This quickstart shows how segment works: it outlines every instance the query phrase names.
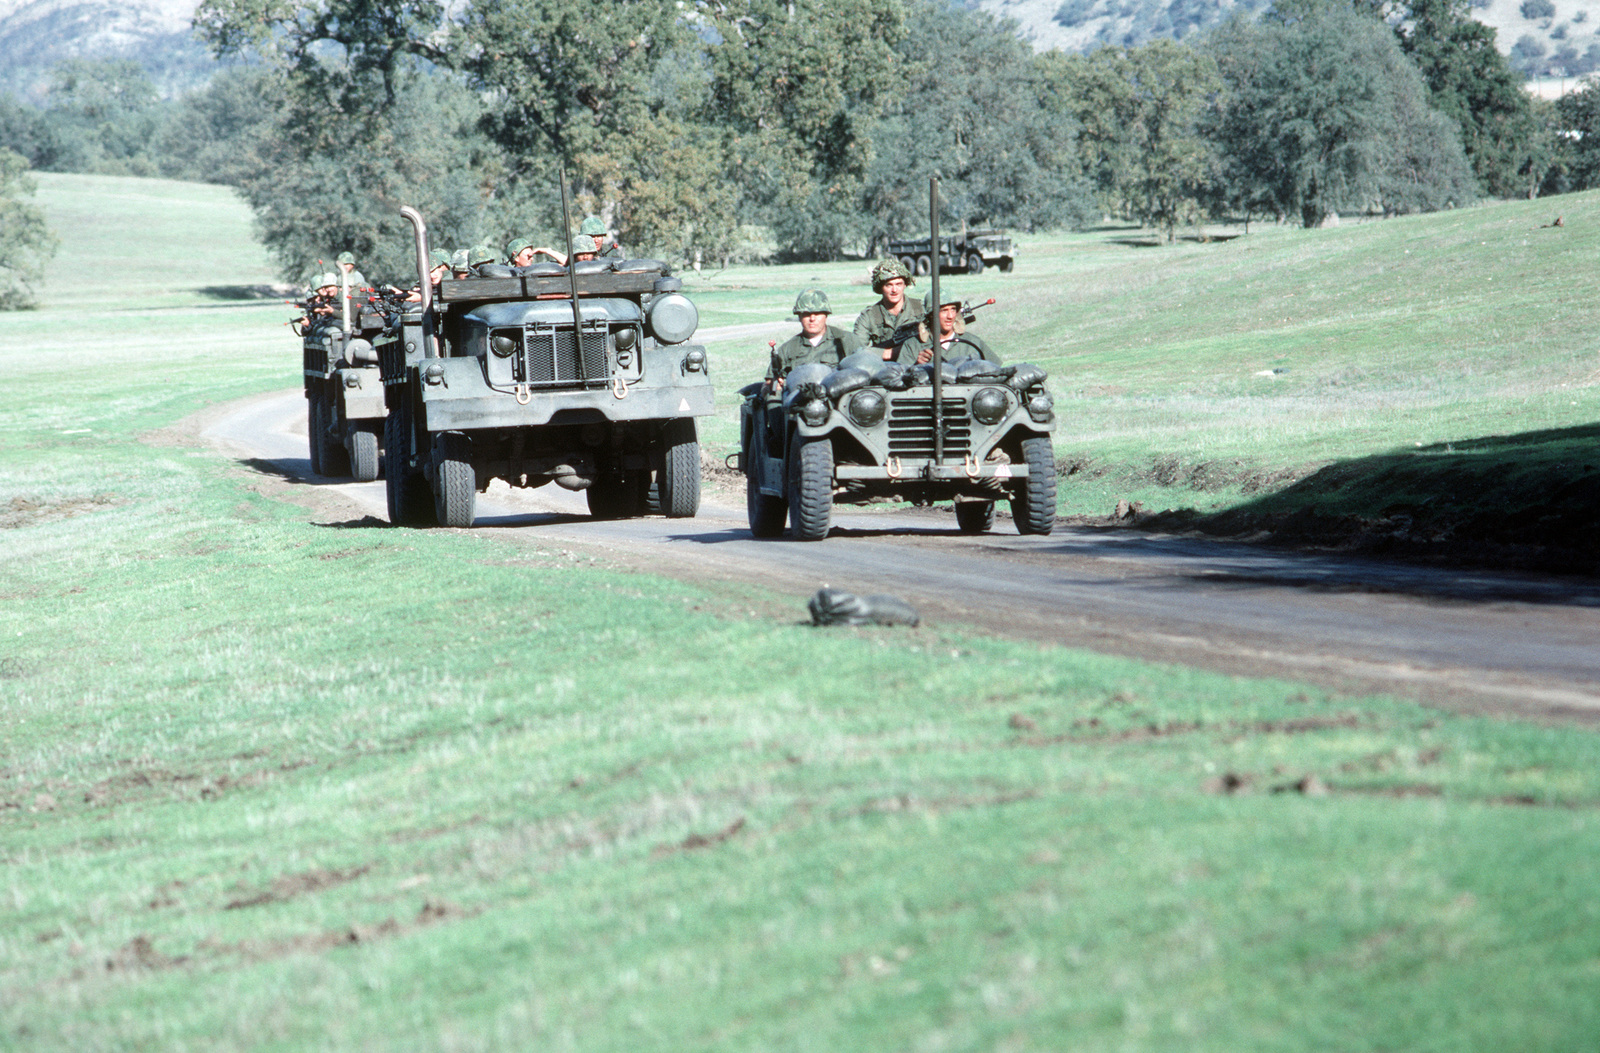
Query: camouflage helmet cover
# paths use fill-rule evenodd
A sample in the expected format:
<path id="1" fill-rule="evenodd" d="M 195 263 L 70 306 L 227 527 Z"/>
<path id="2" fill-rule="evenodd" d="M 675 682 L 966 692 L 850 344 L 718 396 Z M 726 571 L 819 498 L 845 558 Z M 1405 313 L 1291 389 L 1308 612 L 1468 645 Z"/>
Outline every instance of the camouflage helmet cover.
<path id="1" fill-rule="evenodd" d="M 467 261 L 469 267 L 487 263 L 496 263 L 498 258 L 494 251 L 487 246 L 480 245 L 469 250 Z"/>
<path id="2" fill-rule="evenodd" d="M 338 288 L 341 284 L 341 277 L 335 273 L 328 272 L 318 275 L 314 280 L 314 288 L 318 290 L 330 287 Z"/>
<path id="3" fill-rule="evenodd" d="M 599 252 L 594 238 L 584 234 L 580 234 L 572 239 L 571 247 L 574 254 L 593 253 Z"/>
<path id="4" fill-rule="evenodd" d="M 526 237 L 517 237 L 508 242 L 505 248 L 505 256 L 508 261 L 513 259 L 523 250 L 532 246 L 532 241 Z"/>
<path id="5" fill-rule="evenodd" d="M 897 278 L 903 279 L 908 287 L 915 284 L 915 280 L 907 268 L 897 259 L 890 258 L 882 261 L 873 268 L 871 274 L 871 281 L 873 292 L 881 294 L 884 286 L 888 281 Z"/>
<path id="6" fill-rule="evenodd" d="M 832 314 L 832 309 L 826 292 L 820 289 L 813 288 L 804 290 L 798 295 L 793 308 L 793 314 L 798 315 L 816 313 Z"/>
<path id="7" fill-rule="evenodd" d="M 429 254 L 430 271 L 440 266 L 450 267 L 451 263 L 451 255 L 447 250 L 441 249 L 432 249 Z"/>
<path id="8" fill-rule="evenodd" d="M 469 266 L 468 260 L 469 250 L 462 248 L 454 251 L 451 255 L 451 267 L 453 271 L 462 272 L 468 270 Z"/>
<path id="9" fill-rule="evenodd" d="M 922 297 L 922 305 L 924 314 L 930 315 L 934 313 L 933 295 L 931 291 Z M 959 296 L 951 296 L 947 295 L 942 297 L 940 306 L 951 305 L 955 305 L 959 306 L 962 302 Z"/>
<path id="10" fill-rule="evenodd" d="M 605 222 L 598 217 L 592 216 L 585 218 L 580 227 L 580 234 L 595 237 L 604 236 L 608 232 Z"/>
<path id="11" fill-rule="evenodd" d="M 336 263 L 341 264 L 346 264 L 355 265 L 355 258 L 352 252 L 345 251 L 340 253 L 336 259 Z"/>

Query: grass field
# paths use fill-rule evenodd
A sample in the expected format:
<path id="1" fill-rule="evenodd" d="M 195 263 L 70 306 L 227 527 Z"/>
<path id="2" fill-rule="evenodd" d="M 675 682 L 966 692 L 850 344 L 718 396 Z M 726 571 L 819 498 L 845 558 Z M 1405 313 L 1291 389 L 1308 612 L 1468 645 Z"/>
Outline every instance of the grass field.
<path id="1" fill-rule="evenodd" d="M 0 1048 L 21 1049 L 1573 1050 L 1600 1035 L 1600 742 L 1591 730 L 1462 717 L 1405 703 L 975 636 L 950 629 L 812 631 L 795 601 L 757 586 L 690 586 L 472 532 L 391 530 L 316 521 L 172 427 L 187 414 L 235 397 L 294 385 L 299 356 L 281 305 L 228 298 L 271 277 L 241 206 L 216 187 L 45 175 L 40 196 L 64 242 L 39 313 L 0 316 L 0 357 L 11 383 L 0 465 Z M 1057 449 L 1086 463 L 1072 502 L 1194 492 L 1154 481 L 1155 461 L 1240 463 L 1269 474 L 1512 431 L 1580 429 L 1594 418 L 1585 306 L 1549 307 L 1577 289 L 1600 197 L 1563 199 L 1566 228 L 1540 232 L 1526 204 L 1328 232 L 1267 231 L 1224 244 L 1138 249 L 1113 232 L 1032 241 L 1018 273 L 970 283 L 1014 309 L 981 324 L 1007 355 L 1048 364 L 1068 415 Z M 857 264 L 733 271 L 690 282 L 707 326 L 782 317 L 797 288 L 815 280 L 852 308 L 870 299 Z M 760 368 L 764 347 L 713 347 L 722 404 L 708 440 L 729 442 L 730 390 Z M 1469 265 L 1467 247 L 1496 233 L 1530 243 Z M 1354 294 L 1337 280 L 1381 267 L 1405 269 Z"/>

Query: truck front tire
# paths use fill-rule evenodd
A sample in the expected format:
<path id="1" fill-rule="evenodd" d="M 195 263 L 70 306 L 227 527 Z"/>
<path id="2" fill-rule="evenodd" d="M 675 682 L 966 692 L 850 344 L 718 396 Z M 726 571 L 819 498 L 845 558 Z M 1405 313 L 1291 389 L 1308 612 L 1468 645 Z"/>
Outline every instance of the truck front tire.
<path id="1" fill-rule="evenodd" d="M 409 407 L 403 402 L 391 409 L 385 420 L 384 455 L 384 469 L 389 520 L 392 525 L 419 526 L 431 525 L 435 520 L 434 500 L 424 477 L 410 465 L 411 424 Z"/>
<path id="2" fill-rule="evenodd" d="M 441 526 L 463 528 L 472 527 L 475 517 L 476 473 L 470 461 L 467 442 L 463 436 L 452 434 L 443 436 L 439 439 L 435 484 L 435 513 Z"/>
<path id="3" fill-rule="evenodd" d="M 700 452 L 693 418 L 680 418 L 668 422 L 663 431 L 663 466 L 658 482 L 661 511 L 669 518 L 687 518 L 695 516 L 699 508 L 701 475 Z"/>

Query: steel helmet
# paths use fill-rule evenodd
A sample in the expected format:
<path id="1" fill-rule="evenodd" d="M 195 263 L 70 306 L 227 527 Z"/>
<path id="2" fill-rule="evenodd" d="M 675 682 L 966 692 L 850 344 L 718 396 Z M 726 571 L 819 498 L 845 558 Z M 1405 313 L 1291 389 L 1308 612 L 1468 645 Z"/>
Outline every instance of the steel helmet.
<path id="1" fill-rule="evenodd" d="M 604 221 L 598 217 L 591 216 L 584 219 L 580 227 L 579 234 L 595 237 L 607 235 L 607 227 Z"/>
<path id="2" fill-rule="evenodd" d="M 882 294 L 883 286 L 889 281 L 896 278 L 903 279 L 908 287 L 915 284 L 914 278 L 904 265 L 897 259 L 891 258 L 880 262 L 871 270 L 871 281 L 873 292 Z"/>
<path id="3" fill-rule="evenodd" d="M 798 296 L 794 304 L 793 313 L 797 315 L 815 313 L 831 314 L 832 310 L 828 297 L 825 291 L 813 288 L 802 291 Z"/>

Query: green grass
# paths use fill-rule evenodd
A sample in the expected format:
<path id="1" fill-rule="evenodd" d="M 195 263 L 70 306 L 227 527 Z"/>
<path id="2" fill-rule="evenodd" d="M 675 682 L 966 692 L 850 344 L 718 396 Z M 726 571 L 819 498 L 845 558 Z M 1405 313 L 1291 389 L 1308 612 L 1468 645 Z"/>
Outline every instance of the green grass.
<path id="1" fill-rule="evenodd" d="M 46 206 L 97 220 L 66 242 L 42 312 L 0 317 L 0 361 L 11 381 L 0 480 L 0 1049 L 1247 1050 L 1581 1048 L 1600 1030 L 1595 874 L 1600 873 L 1600 741 L 1588 730 L 1459 717 L 1410 704 L 969 635 L 950 628 L 816 631 L 794 599 L 754 586 L 689 586 L 479 532 L 392 530 L 310 520 L 294 493 L 172 436 L 171 423 L 204 405 L 293 384 L 298 361 L 281 306 L 232 302 L 201 290 L 269 280 L 259 249 L 237 252 L 223 282 L 177 257 L 246 235 L 249 217 L 214 187 L 43 176 Z M 1138 251 L 1097 237 L 1035 241 L 1028 257 L 1063 267 L 1057 290 L 1103 280 L 1137 298 L 1238 244 Z M 697 294 L 708 325 L 782 315 L 797 285 L 819 276 L 842 301 L 859 266 L 751 270 Z M 137 260 L 117 286 L 87 297 L 67 272 L 98 254 Z M 1315 273 L 1320 234 L 1268 231 L 1261 249 Z M 1139 362 L 1169 413 L 1205 401 L 1199 382 L 1156 383 L 1161 354 Z M 1056 376 L 1107 349 L 1080 332 L 1054 350 Z M 724 407 L 743 365 L 732 348 L 718 358 Z M 1045 278 L 1005 276 L 1022 297 Z M 153 229 L 164 209 L 183 234 Z M 1139 457 L 1170 453 L 1158 434 Z"/>

